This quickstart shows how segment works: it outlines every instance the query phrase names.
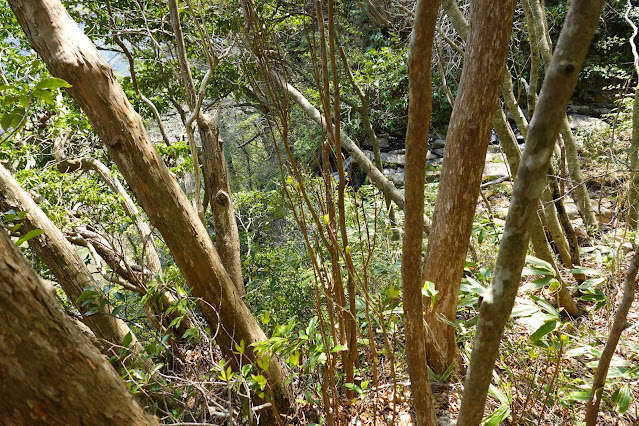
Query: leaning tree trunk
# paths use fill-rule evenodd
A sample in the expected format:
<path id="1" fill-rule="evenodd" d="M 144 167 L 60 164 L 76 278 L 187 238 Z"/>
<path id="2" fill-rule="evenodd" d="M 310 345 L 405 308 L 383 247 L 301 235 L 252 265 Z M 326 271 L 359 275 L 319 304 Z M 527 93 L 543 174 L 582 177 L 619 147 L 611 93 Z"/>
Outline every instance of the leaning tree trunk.
<path id="1" fill-rule="evenodd" d="M 187 101 L 190 111 L 190 116 L 186 123 L 194 164 L 196 180 L 196 205 L 201 208 L 199 179 L 200 175 L 198 155 L 191 129 L 191 121 L 196 120 L 203 147 L 205 188 L 210 197 L 210 201 L 216 235 L 216 246 L 223 265 L 225 269 L 233 281 L 240 296 L 245 296 L 245 290 L 241 267 L 240 246 L 238 230 L 231 194 L 222 141 L 219 136 L 219 128 L 214 117 L 201 111 L 201 102 L 207 79 L 203 79 L 200 95 L 196 91 L 187 55 L 179 14 L 177 0 L 168 0 L 172 26 L 174 27 L 176 50 Z M 210 68 L 209 73 L 214 70 Z"/>
<path id="2" fill-rule="evenodd" d="M 130 275 L 128 269 L 120 267 L 121 256 L 101 256 L 114 271 L 120 275 L 124 272 L 135 286 L 135 291 L 143 296 L 147 293 L 146 282 L 155 279 L 155 275 L 161 273 L 161 263 L 154 243 L 151 229 L 143 218 L 135 204 L 117 177 L 113 176 L 109 168 L 97 159 L 89 157 L 68 159 L 64 153 L 64 147 L 63 140 L 59 139 L 54 142 L 53 155 L 57 162 L 58 171 L 62 173 L 69 173 L 77 170 L 94 171 L 119 198 L 125 211 L 136 227 L 142 242 L 142 248 L 146 265 L 142 264 L 143 272 L 147 268 L 148 273 L 141 273 L 139 279 Z M 178 309 L 167 314 L 168 309 L 176 303 L 177 299 L 168 291 L 162 289 L 157 296 L 157 304 L 153 307 L 164 325 L 167 329 L 172 321 L 182 316 Z M 187 312 L 175 327 L 171 327 L 171 331 L 175 334 L 178 339 L 189 329 L 198 326 L 191 312 Z M 97 250 L 101 255 L 106 250 Z M 150 318 L 155 325 L 160 323 Z M 108 248 L 106 252 L 112 251 Z"/>
<path id="3" fill-rule="evenodd" d="M 597 422 L 598 413 L 610 364 L 622 333 L 628 326 L 626 319 L 634 299 L 637 273 L 639 272 L 639 250 L 636 250 L 628 268 L 625 279 L 622 298 L 615 312 L 613 323 L 611 327 L 609 335 L 597 366 L 587 406 L 584 420 L 588 426 L 595 426 Z"/>
<path id="4" fill-rule="evenodd" d="M 237 366 L 255 362 L 258 356 L 253 349 L 240 354 L 233 353 L 233 345 L 243 340 L 247 348 L 253 348 L 253 344 L 265 340 L 266 336 L 242 299 L 225 269 L 205 227 L 177 182 L 157 153 L 148 136 L 140 116 L 135 112 L 114 75 L 110 67 L 68 14 L 59 0 L 11 0 L 10 5 L 32 45 L 54 76 L 65 79 L 72 85 L 69 92 L 87 115 L 94 128 L 107 148 L 151 222 L 162 235 L 193 294 L 200 299 L 199 306 L 211 329 L 216 331 L 216 339 L 224 356 Z M 273 421 L 278 421 L 277 410 L 286 412 L 290 405 L 290 397 L 280 363 L 274 356 L 264 374 L 274 397 Z"/>
<path id="5" fill-rule="evenodd" d="M 427 319 L 431 332 L 427 341 L 429 363 L 438 373 L 443 373 L 456 358 L 457 352 L 454 329 L 449 323 L 455 321 L 458 294 L 471 232 L 484 164 L 509 44 L 515 4 L 514 0 L 501 1 L 497 6 L 491 2 L 477 0 L 471 4 L 471 15 L 467 49 L 460 84 L 451 119 L 431 230 L 423 267 L 424 278 L 434 283 L 439 293 L 434 308 L 428 310 Z M 446 261 L 442 262 L 441 257 L 445 253 Z"/>
<path id="6" fill-rule="evenodd" d="M 56 425 L 80 424 L 95 425 L 157 425 L 157 420 L 142 409 L 134 399 L 114 369 L 60 309 L 55 298 L 53 288 L 38 277 L 5 233 L 0 231 L 0 324 L 0 402 L 1 416 L 4 424 L 19 425 L 41 424 Z"/>
<path id="7" fill-rule="evenodd" d="M 78 299 L 87 288 L 102 292 L 82 259 L 57 227 L 45 214 L 4 167 L 0 164 L 0 210 L 4 211 L 13 210 L 26 213 L 20 231 L 26 233 L 36 229 L 44 230 L 43 234 L 28 241 L 30 246 L 49 268 L 73 305 L 83 314 L 89 309 L 77 303 Z M 103 339 L 115 345 L 121 345 L 126 335 L 130 332 L 135 343 L 130 347 L 139 355 L 143 349 L 126 323 L 114 316 L 113 317 L 105 306 L 96 314 L 81 318 L 99 339 Z M 114 355 L 108 351 L 109 356 Z"/>
<path id="8" fill-rule="evenodd" d="M 480 425 L 494 366 L 504 328 L 512 310 L 521 278 L 521 273 L 526 255 L 532 217 L 536 214 L 539 198 L 546 184 L 546 175 L 567 104 L 576 86 L 578 75 L 586 55 L 605 0 L 573 0 L 560 36 L 556 51 L 548 68 L 538 103 L 530 127 L 525 150 L 522 157 L 515 184 L 491 287 L 485 295 L 480 308 L 480 314 L 457 423 L 461 425 Z"/>
<path id="9" fill-rule="evenodd" d="M 592 205 L 588 191 L 585 185 L 585 179 L 581 169 L 581 164 L 579 160 L 576 140 L 570 128 L 566 114 L 564 113 L 560 129 L 560 133 L 563 138 L 566 150 L 566 157 L 569 174 L 575 188 L 573 194 L 579 211 L 586 226 L 592 228 L 598 228 L 598 223 Z M 552 48 L 546 22 L 546 18 L 541 4 L 539 0 L 531 0 L 530 3 L 534 19 L 535 30 L 531 34 L 531 42 L 538 45 L 544 66 L 549 70 L 549 65 L 552 55 Z"/>
<path id="10" fill-rule="evenodd" d="M 424 178 L 428 147 L 424 135 L 428 135 L 432 109 L 431 78 L 431 61 L 433 40 L 439 0 L 422 0 L 417 3 L 415 19 L 409 50 L 408 65 L 409 89 L 409 102 L 408 125 L 406 137 L 405 192 L 406 201 L 403 249 L 402 258 L 402 274 L 404 310 L 406 318 L 406 348 L 409 373 L 411 381 L 411 391 L 418 425 L 437 425 L 428 375 L 425 345 L 425 329 L 423 319 L 422 289 L 423 283 L 421 268 L 422 236 L 424 209 Z"/>

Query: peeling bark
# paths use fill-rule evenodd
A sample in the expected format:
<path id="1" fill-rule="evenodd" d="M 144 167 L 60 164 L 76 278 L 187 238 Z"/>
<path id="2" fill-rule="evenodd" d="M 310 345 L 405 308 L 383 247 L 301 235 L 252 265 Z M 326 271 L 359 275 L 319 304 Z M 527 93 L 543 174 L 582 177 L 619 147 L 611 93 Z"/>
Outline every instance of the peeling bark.
<path id="1" fill-rule="evenodd" d="M 73 305 L 82 313 L 87 312 L 87 307 L 77 303 L 78 298 L 88 287 L 101 293 L 101 290 L 81 258 L 54 223 L 50 220 L 5 168 L 0 164 L 0 210 L 7 211 L 12 209 L 16 211 L 26 213 L 20 232 L 27 233 L 32 230 L 39 229 L 44 230 L 43 234 L 28 241 L 29 245 L 49 268 Z M 126 323 L 110 314 L 106 307 L 99 312 L 93 315 L 83 317 L 82 319 L 98 338 L 103 339 L 115 345 L 121 345 L 125 336 L 130 332 L 136 342 L 132 346 L 133 351 L 140 354 L 143 350 Z M 110 357 L 113 352 L 106 352 Z"/>
<path id="2" fill-rule="evenodd" d="M 0 321 L 0 407 L 4 424 L 19 425 L 45 424 L 52 425 L 84 424 L 93 425 L 157 425 L 158 421 L 140 407 L 110 364 L 106 360 L 60 309 L 54 295 L 54 290 L 38 277 L 5 233 L 0 231 Z"/>
<path id="3" fill-rule="evenodd" d="M 200 299 L 199 306 L 212 331 L 216 331 L 216 339 L 224 356 L 237 366 L 255 362 L 258 357 L 253 350 L 246 350 L 242 356 L 233 352 L 233 345 L 243 340 L 248 349 L 252 344 L 265 340 L 266 336 L 242 299 L 223 265 L 206 229 L 177 182 L 157 153 L 148 136 L 140 116 L 135 112 L 109 66 L 67 13 L 59 0 L 10 0 L 10 5 L 32 45 L 54 76 L 64 79 L 73 86 L 68 90 L 85 113 L 116 163 L 149 219 L 162 235 L 194 295 Z M 273 421 L 278 422 L 277 410 L 286 413 L 291 402 L 283 371 L 278 360 L 274 356 L 264 374 L 268 381 L 268 390 L 274 401 Z"/>

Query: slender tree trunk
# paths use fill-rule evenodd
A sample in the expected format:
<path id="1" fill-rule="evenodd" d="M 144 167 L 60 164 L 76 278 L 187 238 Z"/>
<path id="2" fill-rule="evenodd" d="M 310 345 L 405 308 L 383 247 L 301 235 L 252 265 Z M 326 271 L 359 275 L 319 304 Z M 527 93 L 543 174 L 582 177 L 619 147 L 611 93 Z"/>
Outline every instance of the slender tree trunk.
<path id="1" fill-rule="evenodd" d="M 190 116 L 185 123 L 193 157 L 196 181 L 196 205 L 202 220 L 204 220 L 204 213 L 200 197 L 200 180 L 199 159 L 191 127 L 193 119 L 197 124 L 203 147 L 204 162 L 203 167 L 206 191 L 209 195 L 216 234 L 216 246 L 223 265 L 233 281 L 240 296 L 245 296 L 245 289 L 242 275 L 239 236 L 231 194 L 225 157 L 217 123 L 214 117 L 201 111 L 201 105 L 203 92 L 207 79 L 203 79 L 200 95 L 196 90 L 188 59 L 180 21 L 177 0 L 169 0 L 170 17 L 175 34 L 176 49 L 187 100 L 190 111 Z"/>
<path id="2" fill-rule="evenodd" d="M 59 0 L 11 0 L 10 4 L 32 45 L 54 76 L 65 79 L 72 85 L 69 92 L 87 115 L 94 128 L 107 148 L 151 222 L 161 233 L 194 295 L 200 299 L 199 306 L 212 331 L 216 330 L 216 339 L 224 356 L 237 366 L 255 362 L 258 358 L 254 350 L 246 350 L 243 355 L 234 353 L 233 346 L 243 340 L 247 348 L 267 338 L 239 294 L 234 283 L 224 268 L 204 225 L 151 143 L 140 116 L 133 109 L 109 66 L 67 13 Z M 277 359 L 273 357 L 265 374 L 274 402 L 273 422 L 278 422 L 277 409 L 285 413 L 290 405 L 290 395 L 285 383 L 285 376 Z"/>
<path id="3" fill-rule="evenodd" d="M 581 168 L 581 164 L 578 157 L 577 144 L 570 128 L 565 112 L 561 123 L 560 132 L 563 138 L 566 149 L 566 155 L 569 173 L 574 186 L 575 186 L 574 197 L 581 215 L 587 227 L 596 228 L 598 224 L 587 189 L 585 185 L 585 180 Z M 530 0 L 534 21 L 535 30 L 531 37 L 531 43 L 536 43 L 539 49 L 544 66 L 549 70 L 549 65 L 552 55 L 552 46 L 550 45 L 545 14 L 539 0 Z"/>
<path id="4" fill-rule="evenodd" d="M 633 173 L 628 196 L 628 225 L 631 230 L 637 230 L 639 221 L 638 219 L 639 215 L 639 84 L 635 90 L 635 94 L 633 108 L 633 113 L 632 136 L 630 150 L 630 163 Z"/>
<path id="5" fill-rule="evenodd" d="M 598 413 L 610 364 L 618 343 L 624 330 L 627 326 L 626 318 L 634 300 L 636 281 L 637 274 L 639 270 L 639 250 L 636 250 L 627 271 L 624 285 L 623 294 L 621 301 L 615 312 L 613 323 L 611 327 L 609 335 L 599 361 L 593 382 L 584 420 L 588 426 L 595 426 L 597 422 Z"/>
<path id="6" fill-rule="evenodd" d="M 42 235 L 29 240 L 29 245 L 49 268 L 66 294 L 69 300 L 80 312 L 84 313 L 89 309 L 76 301 L 88 287 L 102 294 L 101 290 L 81 258 L 59 229 L 55 225 L 44 213 L 5 168 L 0 164 L 0 210 L 4 211 L 13 210 L 26 213 L 20 231 L 26 233 L 39 228 L 44 231 Z M 115 345 L 121 345 L 125 336 L 130 332 L 135 343 L 130 347 L 139 355 L 143 350 L 126 323 L 110 314 L 106 307 L 99 312 L 93 315 L 83 317 L 82 319 L 98 338 L 103 339 Z M 114 354 L 110 352 L 106 354 L 110 356 Z"/>
<path id="7" fill-rule="evenodd" d="M 535 255 L 539 258 L 551 264 L 558 280 L 561 284 L 557 297 L 559 303 L 570 315 L 575 316 L 579 314 L 579 310 L 564 281 L 562 280 L 545 233 L 540 215 L 543 209 L 540 207 L 531 220 L 530 238 Z M 504 111 L 500 108 L 495 116 L 494 125 L 504 151 L 506 155 L 509 166 L 512 173 L 517 171 L 519 166 L 521 154 L 514 135 L 508 123 Z"/>
<path id="8" fill-rule="evenodd" d="M 239 233 L 232 199 L 222 141 L 219 136 L 219 129 L 216 121 L 210 114 L 200 114 L 197 119 L 203 147 L 203 169 L 205 186 L 209 194 L 212 213 L 216 234 L 215 245 L 220 255 L 223 265 L 233 281 L 240 296 L 245 296 L 245 289 L 241 265 Z"/>
<path id="9" fill-rule="evenodd" d="M 478 0 L 471 4 L 471 16 L 468 42 L 460 84 L 451 119 L 433 219 L 433 225 L 428 242 L 423 271 L 425 279 L 434 283 L 439 293 L 434 308 L 428 310 L 427 321 L 431 330 L 427 343 L 429 363 L 436 372 L 443 373 L 456 358 L 457 352 L 454 329 L 447 323 L 455 321 L 458 294 L 473 221 L 490 134 L 509 45 L 515 4 L 514 0 L 501 1 L 498 5 Z M 446 253 L 446 262 L 441 261 L 442 253 Z M 441 315 L 446 321 L 440 320 Z"/>
<path id="10" fill-rule="evenodd" d="M 162 272 L 161 263 L 153 239 L 153 235 L 150 228 L 141 215 L 137 207 L 121 183 L 101 161 L 91 158 L 67 159 L 64 153 L 64 147 L 58 139 L 54 144 L 53 154 L 58 162 L 57 167 L 60 172 L 66 173 L 78 170 L 93 171 L 110 187 L 112 191 L 120 197 L 125 211 L 134 223 L 142 241 L 144 257 L 147 265 L 142 265 L 143 273 L 147 266 L 147 274 L 141 274 L 140 279 L 134 279 L 137 277 L 129 277 L 136 287 L 136 292 L 142 295 L 146 294 L 146 281 L 155 279 L 155 275 Z M 159 295 L 159 304 L 155 310 L 162 319 L 166 312 L 177 300 L 169 291 L 162 291 Z M 191 313 L 187 313 L 176 328 L 172 330 L 179 339 L 188 329 L 198 326 Z M 129 275 L 125 268 L 120 267 L 121 258 L 112 256 L 101 256 L 114 271 L 120 275 L 124 272 Z M 168 327 L 172 320 L 183 314 L 175 311 L 166 315 L 166 320 L 164 326 Z M 102 253 L 107 253 L 112 251 L 105 247 Z"/>
<path id="11" fill-rule="evenodd" d="M 427 140 L 423 135 L 428 135 L 432 110 L 431 75 L 431 60 L 435 26 L 439 4 L 439 0 L 421 0 L 417 3 L 415 19 L 410 42 L 408 62 L 409 92 L 409 103 L 408 124 L 406 138 L 405 189 L 406 202 L 402 261 L 402 274 L 404 311 L 406 318 L 406 347 L 408 367 L 411 383 L 411 391 L 418 425 L 437 425 L 428 375 L 425 345 L 425 329 L 423 319 L 422 288 L 424 284 L 421 271 L 422 235 L 424 211 L 424 180 L 426 160 L 428 149 Z"/>
<path id="12" fill-rule="evenodd" d="M 479 425 L 483 416 L 485 403 L 500 342 L 506 322 L 510 316 L 519 285 L 528 244 L 530 224 L 533 216 L 536 212 L 539 198 L 546 184 L 546 175 L 555 143 L 567 105 L 576 85 L 578 74 L 585 58 L 605 0 L 573 0 L 561 33 L 556 51 L 548 68 L 535 113 L 529 129 L 528 139 L 518 172 L 492 283 L 481 304 L 479 320 L 457 423 L 465 426 Z"/>
<path id="13" fill-rule="evenodd" d="M 4 424 L 17 425 L 45 424 L 52 425 L 84 424 L 90 425 L 157 425 L 157 420 L 143 410 L 134 399 L 110 364 L 57 306 L 53 288 L 40 279 L 4 232 L 0 232 L 0 321 L 2 325 L 0 332 L 0 408 Z"/>

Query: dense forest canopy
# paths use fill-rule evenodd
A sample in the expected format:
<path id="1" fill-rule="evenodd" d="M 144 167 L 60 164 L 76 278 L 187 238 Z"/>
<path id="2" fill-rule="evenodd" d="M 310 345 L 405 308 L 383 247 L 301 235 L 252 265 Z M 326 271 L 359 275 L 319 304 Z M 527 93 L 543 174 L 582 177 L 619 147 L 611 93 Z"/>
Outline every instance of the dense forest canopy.
<path id="1" fill-rule="evenodd" d="M 358 424 L 362 425 L 639 424 L 637 310 L 633 303 L 638 269 L 639 153 L 639 55 L 635 46 L 639 11 L 630 1 L 450 0 L 311 1 L 251 0 L 118 1 L 0 0 L 0 329 L 0 424 Z"/>

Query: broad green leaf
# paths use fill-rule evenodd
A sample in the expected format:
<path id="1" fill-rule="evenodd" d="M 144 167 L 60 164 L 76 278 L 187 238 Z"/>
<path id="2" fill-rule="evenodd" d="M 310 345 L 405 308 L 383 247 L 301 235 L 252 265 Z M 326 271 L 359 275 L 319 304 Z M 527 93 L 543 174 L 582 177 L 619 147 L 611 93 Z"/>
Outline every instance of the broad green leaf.
<path id="1" fill-rule="evenodd" d="M 7 113 L 0 118 L 0 125 L 4 131 L 7 131 L 11 125 L 11 123 L 13 119 L 13 115 L 9 113 Z"/>
<path id="2" fill-rule="evenodd" d="M 18 100 L 21 106 L 26 109 L 29 106 L 30 102 L 30 96 L 26 95 L 22 96 L 20 96 L 20 98 Z"/>
<path id="3" fill-rule="evenodd" d="M 425 281 L 425 283 L 421 291 L 422 295 L 423 295 L 430 298 L 430 308 L 433 309 L 434 305 L 436 302 L 439 291 L 435 289 L 435 287 L 434 283 L 429 281 Z"/>
<path id="4" fill-rule="evenodd" d="M 295 351 L 289 355 L 288 362 L 291 366 L 298 366 L 299 364 L 300 357 L 300 353 L 299 351 Z"/>
<path id="5" fill-rule="evenodd" d="M 590 392 L 588 391 L 575 391 L 570 393 L 567 399 L 573 401 L 587 402 L 588 401 L 590 396 Z"/>
<path id="6" fill-rule="evenodd" d="M 16 241 L 16 245 L 19 246 L 23 244 L 24 242 L 41 235 L 45 232 L 41 229 L 35 229 L 30 231 L 26 234 L 21 237 Z"/>
<path id="7" fill-rule="evenodd" d="M 594 278 L 590 278 L 579 285 L 576 288 L 583 291 L 593 291 L 595 287 L 605 282 L 607 278 L 603 277 L 592 277 Z"/>
<path id="8" fill-rule="evenodd" d="M 569 357 L 576 357 L 581 356 L 586 354 L 590 354 L 590 352 L 592 348 L 589 346 L 581 346 L 569 350 L 566 352 L 566 356 Z"/>
<path id="9" fill-rule="evenodd" d="M 549 314 L 554 318 L 559 318 L 559 314 L 558 310 L 551 305 L 546 301 L 536 296 L 532 295 L 530 297 L 545 311 Z"/>
<path id="10" fill-rule="evenodd" d="M 552 274 L 554 274 L 554 269 L 552 265 L 550 263 L 536 257 L 528 255 L 527 257 L 526 255 L 526 263 L 533 265 L 538 268 L 548 270 L 546 271 L 551 271 Z"/>
<path id="11" fill-rule="evenodd" d="M 388 294 L 391 299 L 394 299 L 398 297 L 400 293 L 400 289 L 399 288 L 394 286 L 395 285 L 391 285 L 388 289 Z"/>
<path id="12" fill-rule="evenodd" d="M 258 367 L 259 367 L 263 370 L 267 370 L 270 364 L 270 358 L 267 356 L 263 356 L 257 360 Z"/>
<path id="13" fill-rule="evenodd" d="M 632 391 L 628 386 L 628 385 L 624 383 L 617 392 L 617 397 L 616 401 L 619 407 L 619 413 L 624 414 L 628 409 L 632 400 L 632 395 L 633 397 Z"/>
<path id="14" fill-rule="evenodd" d="M 482 425 L 485 426 L 498 426 L 507 419 L 511 412 L 510 407 L 506 405 L 502 405 L 490 415 L 483 420 Z"/>
<path id="15" fill-rule="evenodd" d="M 602 275 L 602 272 L 591 268 L 585 267 L 579 267 L 568 270 L 568 272 L 574 274 L 583 274 L 589 276 L 593 276 L 597 277 Z"/>
<path id="16" fill-rule="evenodd" d="M 35 89 L 57 89 L 63 87 L 67 88 L 72 86 L 64 80 L 59 78 L 52 77 L 50 78 L 46 78 L 42 80 L 36 84 Z"/>
<path id="17" fill-rule="evenodd" d="M 554 277 L 554 271 L 550 269 L 535 267 L 524 267 L 522 270 L 522 276 L 541 275 Z"/>
<path id="18" fill-rule="evenodd" d="M 530 339 L 534 341 L 539 340 L 544 336 L 553 331 L 557 328 L 558 322 L 555 320 L 551 320 L 553 321 L 549 321 L 536 330 L 535 332 L 531 334 Z"/>
<path id="19" fill-rule="evenodd" d="M 123 339 L 122 344 L 122 346 L 128 348 L 129 346 L 133 341 L 133 337 L 131 332 L 128 332 Z"/>
<path id="20" fill-rule="evenodd" d="M 509 406 L 511 401 L 510 400 L 507 395 L 503 393 L 500 389 L 495 386 L 491 384 L 489 388 L 489 394 L 494 397 L 503 405 Z"/>
<path id="21" fill-rule="evenodd" d="M 331 349 L 331 353 L 333 353 L 342 352 L 347 350 L 347 346 L 343 345 L 336 345 Z"/>
<path id="22" fill-rule="evenodd" d="M 54 104 L 55 103 L 54 96 L 53 92 L 46 90 L 41 89 L 37 89 L 33 91 L 33 96 L 34 96 L 41 99 L 50 104 Z"/>

